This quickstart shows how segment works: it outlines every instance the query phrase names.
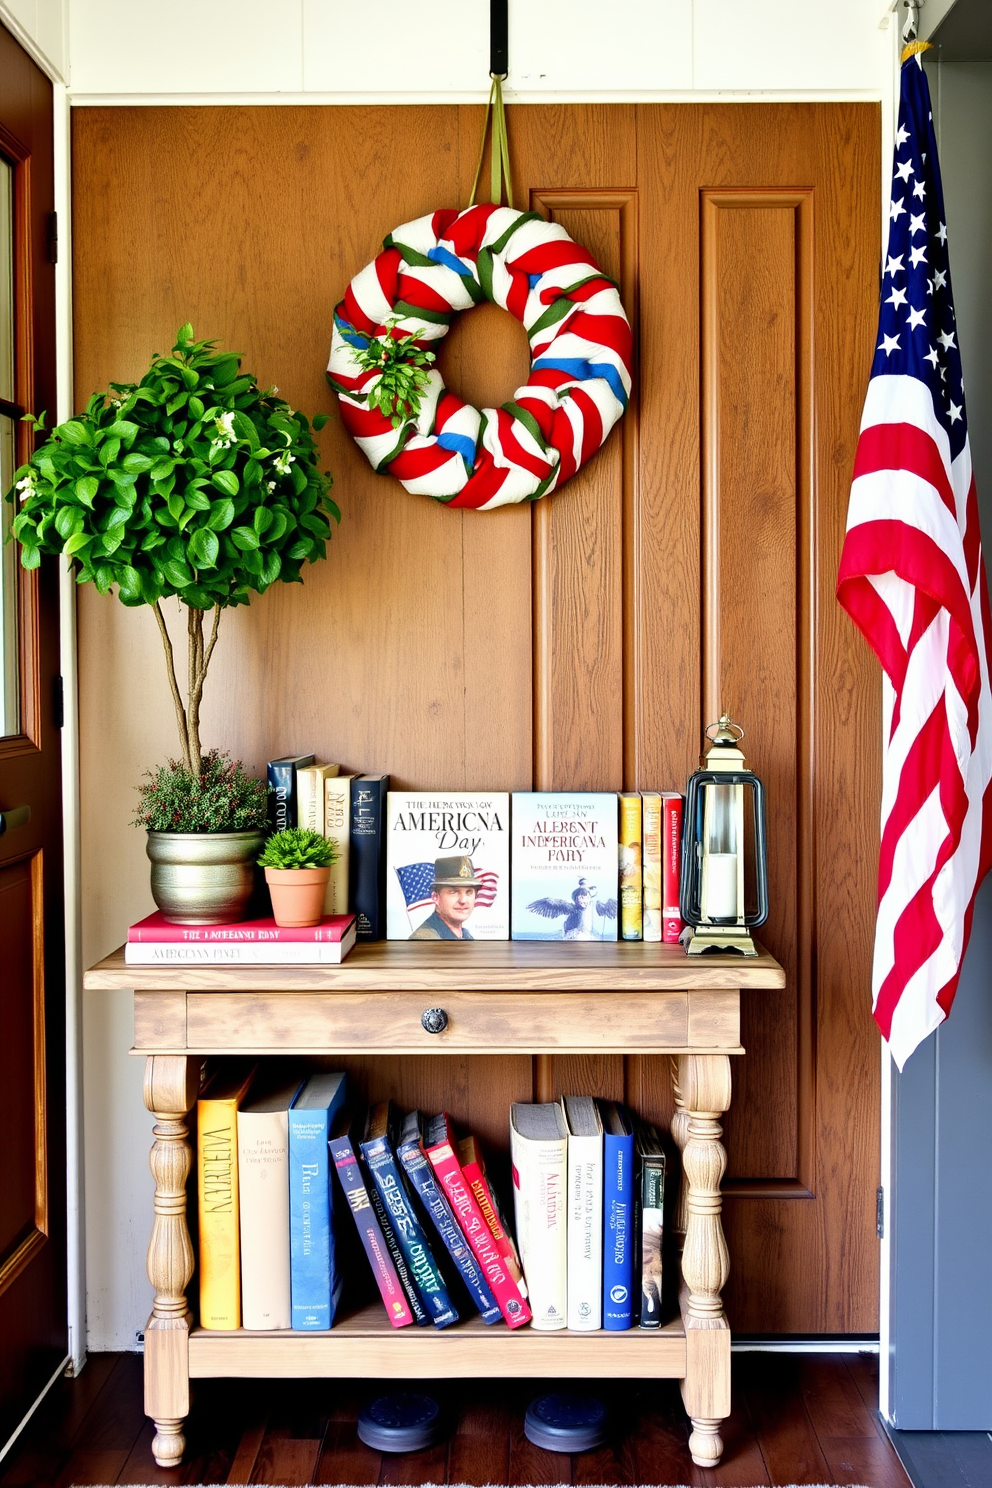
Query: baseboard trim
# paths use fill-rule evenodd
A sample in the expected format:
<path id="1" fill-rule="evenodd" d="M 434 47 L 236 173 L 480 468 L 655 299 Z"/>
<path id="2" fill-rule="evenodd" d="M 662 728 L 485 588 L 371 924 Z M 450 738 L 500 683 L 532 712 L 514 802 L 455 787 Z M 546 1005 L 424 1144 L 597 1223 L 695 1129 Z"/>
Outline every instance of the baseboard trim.
<path id="1" fill-rule="evenodd" d="M 18 1439 L 44 1399 L 54 1385 L 64 1374 L 67 1368 L 71 1363 L 71 1357 L 68 1353 L 55 1370 L 17 1426 L 7 1440 L 0 1448 L 0 1463 L 6 1457 L 15 1443 Z"/>

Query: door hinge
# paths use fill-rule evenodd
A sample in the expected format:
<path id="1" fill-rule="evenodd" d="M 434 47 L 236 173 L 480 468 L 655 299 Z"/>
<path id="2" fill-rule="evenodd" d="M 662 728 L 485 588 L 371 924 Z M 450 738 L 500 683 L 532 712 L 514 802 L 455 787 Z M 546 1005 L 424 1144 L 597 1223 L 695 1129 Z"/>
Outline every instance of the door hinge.
<path id="1" fill-rule="evenodd" d="M 884 1239 L 885 1204 L 884 1206 L 884 1187 L 878 1186 L 876 1196 L 876 1231 L 878 1239 Z"/>
<path id="2" fill-rule="evenodd" d="M 58 263 L 58 216 L 56 210 L 48 213 L 47 224 L 47 249 L 49 262 L 54 265 Z"/>
<path id="3" fill-rule="evenodd" d="M 64 681 L 62 675 L 57 675 L 53 680 L 53 706 L 54 726 L 58 729 L 64 728 Z"/>

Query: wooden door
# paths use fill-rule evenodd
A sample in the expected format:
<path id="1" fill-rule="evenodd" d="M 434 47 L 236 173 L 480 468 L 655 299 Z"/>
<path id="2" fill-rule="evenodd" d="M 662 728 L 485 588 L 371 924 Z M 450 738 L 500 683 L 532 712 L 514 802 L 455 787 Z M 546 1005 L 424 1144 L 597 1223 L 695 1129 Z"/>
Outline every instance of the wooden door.
<path id="1" fill-rule="evenodd" d="M 0 807 L 6 829 L 0 835 L 0 1152 L 0 1444 L 67 1356 L 65 1199 L 64 994 L 60 740 L 56 715 L 59 656 L 58 570 L 54 562 L 30 575 L 18 570 L 13 545 L 0 550 Z M 32 436 L 20 414 L 55 410 L 54 271 L 49 249 L 53 222 L 52 87 L 4 28 L 0 30 L 0 492 L 9 487 L 14 469 L 30 454 Z M 3 533 L 12 514 L 5 506 Z"/>
<path id="2" fill-rule="evenodd" d="M 226 618 L 204 709 L 205 734 L 261 769 L 270 755 L 308 750 L 352 768 L 388 771 L 401 788 L 684 788 L 706 725 L 725 707 L 746 725 L 748 759 L 769 788 L 773 908 L 765 937 L 790 974 L 786 992 L 744 998 L 746 1059 L 737 1064 L 726 1213 L 733 1265 L 727 1308 L 738 1330 L 785 1333 L 871 1331 L 876 1327 L 877 1046 L 868 994 L 879 731 L 875 669 L 832 596 L 877 299 L 879 115 L 876 105 L 523 106 L 509 110 L 517 200 L 563 223 L 619 281 L 639 347 L 638 392 L 628 416 L 597 458 L 554 499 L 489 513 L 450 512 L 374 474 L 334 420 L 323 437 L 344 519 L 327 564 Z M 330 406 L 324 383 L 332 305 L 394 225 L 468 197 L 482 110 L 454 107 L 85 109 L 74 115 L 77 403 L 110 379 L 134 378 L 183 321 L 246 352 L 246 365 L 308 411 Z M 141 843 L 127 841 L 130 785 L 151 762 L 136 718 L 158 709 L 162 755 L 172 747 L 154 628 L 147 617 L 85 592 L 81 597 L 84 859 L 103 887 L 87 914 L 93 956 L 119 944 L 130 913 L 145 911 Z M 436 1108 L 442 1100 L 504 1145 L 506 1101 L 568 1089 L 620 1096 L 660 1120 L 671 1110 L 666 1062 L 647 1058 L 377 1061 L 373 1083 Z M 526 341 L 518 324 L 486 306 L 458 319 L 441 353 L 448 381 L 476 402 L 502 402 L 527 375 Z M 127 657 L 127 677 L 107 680 L 106 656 Z"/>

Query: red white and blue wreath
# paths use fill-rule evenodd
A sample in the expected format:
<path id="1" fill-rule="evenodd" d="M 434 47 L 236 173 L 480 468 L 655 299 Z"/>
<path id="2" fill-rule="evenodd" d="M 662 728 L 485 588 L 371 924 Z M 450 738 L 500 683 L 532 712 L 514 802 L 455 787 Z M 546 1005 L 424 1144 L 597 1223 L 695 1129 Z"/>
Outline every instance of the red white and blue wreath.
<path id="1" fill-rule="evenodd" d="M 409 492 L 427 495 L 454 508 L 486 509 L 537 498 L 558 489 L 600 448 L 627 406 L 631 387 L 631 331 L 615 284 L 601 272 L 591 254 L 558 226 L 533 213 L 481 203 L 462 210 L 439 211 L 398 227 L 384 240 L 383 251 L 353 279 L 335 312 L 328 378 L 339 399 L 342 421 L 376 471 L 393 474 Z M 476 409 L 445 388 L 432 349 L 445 336 L 455 314 L 486 300 L 500 305 L 525 325 L 531 349 L 530 380 L 499 408 Z"/>

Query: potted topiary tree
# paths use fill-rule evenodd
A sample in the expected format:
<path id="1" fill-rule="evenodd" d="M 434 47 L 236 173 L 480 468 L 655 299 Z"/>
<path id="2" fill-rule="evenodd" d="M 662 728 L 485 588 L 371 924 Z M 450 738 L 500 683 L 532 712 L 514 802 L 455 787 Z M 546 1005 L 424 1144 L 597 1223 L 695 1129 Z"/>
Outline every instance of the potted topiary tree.
<path id="1" fill-rule="evenodd" d="M 216 749 L 204 753 L 200 736 L 200 703 L 223 612 L 278 582 L 300 582 L 302 564 L 322 558 L 339 510 L 329 496 L 330 476 L 318 470 L 318 451 L 311 431 L 324 426 L 326 414 L 310 421 L 240 370 L 240 354 L 217 352 L 212 341 L 195 341 L 190 324 L 182 326 L 170 356 L 156 355 L 139 384 L 111 384 L 110 392 L 93 394 L 84 414 L 58 425 L 16 476 L 7 497 L 18 509 L 11 525 L 25 569 L 38 566 L 42 553 L 64 554 L 73 561 L 78 583 L 92 582 L 102 595 L 115 591 L 125 606 L 150 606 L 160 632 L 179 736 L 180 758 L 159 769 L 144 787 L 136 823 L 147 828 L 156 904 L 179 923 L 217 923 L 239 918 L 247 902 L 266 824 L 265 788 Z M 176 597 L 186 616 L 188 686 L 183 698 L 163 601 Z M 40 434 L 45 419 L 28 417 Z"/>

